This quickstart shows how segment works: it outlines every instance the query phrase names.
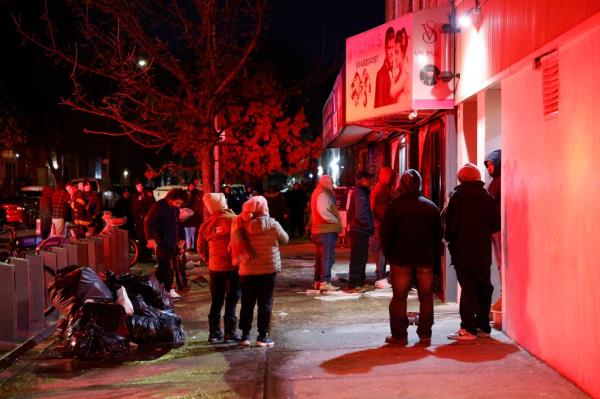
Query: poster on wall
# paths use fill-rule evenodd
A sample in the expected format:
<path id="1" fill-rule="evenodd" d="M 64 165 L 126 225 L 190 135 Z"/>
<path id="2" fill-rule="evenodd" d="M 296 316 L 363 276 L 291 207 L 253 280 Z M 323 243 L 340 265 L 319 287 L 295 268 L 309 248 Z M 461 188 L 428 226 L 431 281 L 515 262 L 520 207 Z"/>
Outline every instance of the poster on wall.
<path id="1" fill-rule="evenodd" d="M 324 147 L 336 139 L 340 134 L 344 124 L 344 108 L 343 100 L 344 96 L 343 91 L 343 76 L 344 70 L 342 68 L 334 83 L 333 89 L 323 108 L 323 114 L 322 118 L 323 122 L 323 132 L 322 134 Z"/>
<path id="2" fill-rule="evenodd" d="M 412 33 L 412 13 L 355 36 L 346 39 L 346 122 L 354 122 L 407 110 L 412 109 L 411 87 L 412 83 L 412 45 L 410 40 Z"/>

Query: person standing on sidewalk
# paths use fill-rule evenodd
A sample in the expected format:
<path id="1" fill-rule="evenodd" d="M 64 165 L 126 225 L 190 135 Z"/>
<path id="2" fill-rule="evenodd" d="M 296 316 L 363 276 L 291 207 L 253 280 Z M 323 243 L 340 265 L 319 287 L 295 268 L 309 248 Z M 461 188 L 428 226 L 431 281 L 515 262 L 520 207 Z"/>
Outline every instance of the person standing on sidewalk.
<path id="1" fill-rule="evenodd" d="M 487 190 L 494 199 L 497 209 L 497 225 L 501 227 L 501 150 L 495 150 L 489 154 L 484 162 L 489 174 L 492 179 L 488 185 Z M 492 245 L 498 271 L 501 294 L 502 294 L 502 246 L 501 233 L 500 230 L 492 234 Z M 496 302 L 492 305 L 491 309 L 497 311 L 502 311 L 502 295 L 501 295 Z"/>
<path id="2" fill-rule="evenodd" d="M 274 290 L 277 272 L 281 271 L 281 260 L 279 246 L 288 242 L 289 238 L 286 232 L 276 220 L 270 217 L 267 200 L 261 196 L 253 196 L 243 204 L 241 214 L 233 221 L 231 239 L 231 247 L 233 263 L 239 265 L 239 269 L 241 292 L 241 306 L 239 327 L 242 331 L 240 345 L 244 347 L 250 346 L 250 334 L 255 305 L 257 306 L 257 319 L 258 335 L 255 346 L 266 347 L 274 346 L 274 341 L 269 335 Z"/>
<path id="3" fill-rule="evenodd" d="M 179 220 L 179 209 L 187 199 L 187 193 L 182 189 L 172 189 L 167 193 L 166 197 L 156 203 L 151 207 L 145 222 L 145 236 L 148 238 L 147 243 L 147 247 L 156 251 L 156 256 L 159 262 L 155 272 L 156 279 L 161 282 L 173 300 L 182 298 L 173 288 L 173 282 L 174 272 L 176 265 L 176 257 L 178 249 L 184 245 L 184 240 L 185 234 Z"/>
<path id="4" fill-rule="evenodd" d="M 67 183 L 66 189 L 70 196 L 69 204 L 71 211 L 71 216 L 72 222 L 77 228 L 71 231 L 73 238 L 84 238 L 86 234 L 87 228 L 91 222 L 87 209 L 87 202 L 82 191 L 79 190 L 78 187 L 71 183 Z"/>
<path id="5" fill-rule="evenodd" d="M 350 204 L 348 214 L 349 235 L 351 247 L 349 270 L 348 291 L 355 292 L 363 292 L 366 276 L 366 265 L 368 260 L 369 238 L 374 234 L 374 226 L 373 215 L 371 210 L 370 193 L 371 175 L 366 171 L 360 171 L 356 176 L 356 187 L 350 200 Z"/>
<path id="6" fill-rule="evenodd" d="M 150 251 L 148 251 L 146 243 L 146 238 L 144 230 L 144 220 L 153 204 L 154 206 L 155 200 L 151 191 L 146 190 L 141 180 L 137 179 L 135 183 L 135 192 L 131 198 L 131 209 L 130 211 L 134 219 L 133 221 L 135 237 L 139 241 L 140 255 L 140 261 L 143 261 L 150 257 Z"/>
<path id="7" fill-rule="evenodd" d="M 458 180 L 460 184 L 451 193 L 444 213 L 445 227 L 445 237 L 461 290 L 459 309 L 461 320 L 460 329 L 447 337 L 456 340 L 473 340 L 480 336 L 489 336 L 491 331 L 489 316 L 493 286 L 490 280 L 491 252 L 491 235 L 498 230 L 497 208 L 493 197 L 486 191 L 479 170 L 475 165 L 468 163 L 458 171 Z"/>
<path id="8" fill-rule="evenodd" d="M 52 203 L 52 219 L 51 236 L 55 236 L 64 237 L 65 233 L 65 221 L 69 204 L 69 194 L 65 189 L 64 184 L 58 183 L 55 190 L 53 191 L 51 199 Z"/>
<path id="9" fill-rule="evenodd" d="M 380 227 L 385 215 L 385 211 L 391 199 L 391 194 L 394 175 L 393 169 L 389 167 L 381 167 L 379 174 L 378 181 L 372 191 L 371 196 L 371 206 L 374 222 L 374 234 L 372 237 L 372 247 L 376 265 L 376 276 L 375 289 L 386 289 L 391 287 L 386 276 L 386 259 L 383 253 L 380 235 Z"/>
<path id="10" fill-rule="evenodd" d="M 211 216 L 200 225 L 197 241 L 197 252 L 201 259 L 208 265 L 210 280 L 211 305 L 208 317 L 209 325 L 209 332 L 208 343 L 216 343 L 222 341 L 229 343 L 239 342 L 240 338 L 236 332 L 237 326 L 236 307 L 240 297 L 239 279 L 237 267 L 233 266 L 229 248 L 232 222 L 236 217 L 235 213 L 227 207 L 226 196 L 222 193 L 208 193 L 203 195 L 202 200 Z M 220 326 L 221 309 L 225 303 L 223 320 L 225 335 L 223 336 Z"/>
<path id="11" fill-rule="evenodd" d="M 306 231 L 315 245 L 316 250 L 314 267 L 315 271 L 314 276 L 314 289 L 324 291 L 334 291 L 338 289 L 330 283 L 332 267 L 335 261 L 335 245 L 342 228 L 341 218 L 335 204 L 335 198 L 333 192 L 333 181 L 330 175 L 322 175 L 316 188 L 311 195 L 310 206 L 310 220 L 306 227 Z"/>
<path id="12" fill-rule="evenodd" d="M 41 193 L 40 203 L 39 204 L 40 212 L 41 234 L 43 239 L 48 238 L 51 233 L 52 223 L 52 196 L 54 189 L 50 186 L 44 186 Z"/>
<path id="13" fill-rule="evenodd" d="M 421 343 L 430 343 L 434 317 L 433 306 L 433 268 L 436 257 L 440 255 L 440 248 L 442 237 L 442 225 L 440 211 L 434 203 L 421 194 L 421 177 L 417 170 L 409 169 L 402 174 L 398 195 L 387 207 L 380 228 L 383 252 L 391 264 L 390 271 L 393 296 L 389 306 L 391 336 L 386 337 L 385 342 L 397 345 L 406 345 L 408 341 L 407 330 L 408 326 L 407 299 L 412 277 L 415 274 L 420 309 L 417 331 Z"/>

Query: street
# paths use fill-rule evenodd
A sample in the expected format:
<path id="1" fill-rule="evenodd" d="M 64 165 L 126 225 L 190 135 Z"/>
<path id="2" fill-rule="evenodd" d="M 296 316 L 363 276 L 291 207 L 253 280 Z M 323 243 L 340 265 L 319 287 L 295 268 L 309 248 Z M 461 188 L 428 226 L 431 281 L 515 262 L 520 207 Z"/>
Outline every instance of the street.
<path id="1" fill-rule="evenodd" d="M 366 293 L 362 295 L 314 296 L 304 293 L 312 284 L 313 246 L 304 240 L 282 248 L 284 265 L 277 281 L 272 321 L 272 336 L 276 343 L 272 349 L 256 348 L 240 349 L 235 345 L 211 345 L 207 343 L 207 317 L 210 300 L 206 267 L 195 267 L 187 271 L 193 283 L 189 291 L 183 293 L 184 299 L 176 304 L 176 312 L 182 317 L 187 337 L 182 347 L 133 348 L 128 360 L 121 364 L 86 362 L 64 357 L 54 337 L 49 338 L 0 374 L 0 398 L 302 398 L 315 397 L 338 398 L 581 398 L 588 397 L 569 381 L 516 345 L 499 330 L 493 330 L 491 338 L 480 338 L 471 342 L 452 342 L 445 336 L 457 329 L 460 321 L 457 303 L 442 304 L 436 301 L 432 344 L 420 347 L 414 326 L 409 327 L 409 346 L 392 348 L 384 343 L 385 336 L 389 335 L 388 308 L 391 292 Z M 334 275 L 343 276 L 347 271 L 349 248 L 338 248 Z M 415 292 L 411 292 L 408 311 L 419 311 Z M 368 278 L 373 279 L 373 265 L 369 264 Z M 252 344 L 257 335 L 253 329 Z"/>

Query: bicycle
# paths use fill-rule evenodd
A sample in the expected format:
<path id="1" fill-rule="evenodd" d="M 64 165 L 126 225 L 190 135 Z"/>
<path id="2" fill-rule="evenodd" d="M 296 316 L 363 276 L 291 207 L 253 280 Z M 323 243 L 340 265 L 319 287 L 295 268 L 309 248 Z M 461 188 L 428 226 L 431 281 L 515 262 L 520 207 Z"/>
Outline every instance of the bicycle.
<path id="1" fill-rule="evenodd" d="M 123 226 L 128 222 L 126 217 L 118 218 L 120 217 L 112 217 L 111 211 L 105 211 L 102 219 L 105 223 L 105 227 L 103 229 L 100 234 L 109 234 Z M 139 245 L 136 239 L 130 237 L 128 238 L 129 258 L 129 267 L 133 266 L 138 261 L 140 253 Z"/>

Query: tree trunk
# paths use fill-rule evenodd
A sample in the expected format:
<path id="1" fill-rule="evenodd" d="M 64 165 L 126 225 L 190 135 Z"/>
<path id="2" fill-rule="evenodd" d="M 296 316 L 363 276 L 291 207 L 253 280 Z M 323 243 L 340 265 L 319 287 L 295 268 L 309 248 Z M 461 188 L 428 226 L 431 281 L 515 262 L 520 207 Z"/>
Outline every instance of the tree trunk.
<path id="1" fill-rule="evenodd" d="M 203 193 L 209 193 L 214 192 L 214 168 L 215 164 L 214 162 L 213 145 L 205 146 L 201 151 L 201 170 L 203 186 Z"/>

